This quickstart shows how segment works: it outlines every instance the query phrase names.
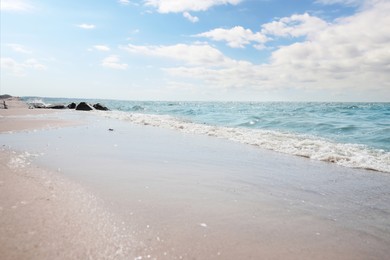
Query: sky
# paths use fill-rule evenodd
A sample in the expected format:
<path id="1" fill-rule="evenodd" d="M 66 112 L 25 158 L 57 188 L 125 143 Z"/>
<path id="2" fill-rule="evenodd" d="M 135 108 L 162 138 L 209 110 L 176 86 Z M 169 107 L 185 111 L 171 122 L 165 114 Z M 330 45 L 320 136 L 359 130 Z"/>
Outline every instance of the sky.
<path id="1" fill-rule="evenodd" d="M 275 101 L 357 101 L 390 102 L 390 0 L 147 0 L 0 0 L 1 5 L 0 30 L 1 64 L 0 93 L 22 96 L 117 99 L 124 100 Z"/>

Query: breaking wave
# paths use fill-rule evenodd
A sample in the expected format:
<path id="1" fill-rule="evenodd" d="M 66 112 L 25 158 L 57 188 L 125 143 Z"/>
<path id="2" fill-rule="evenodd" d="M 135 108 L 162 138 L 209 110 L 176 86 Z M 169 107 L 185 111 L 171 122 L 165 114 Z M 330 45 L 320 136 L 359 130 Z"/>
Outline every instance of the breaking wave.
<path id="1" fill-rule="evenodd" d="M 133 113 L 118 111 L 112 111 L 108 113 L 103 113 L 106 117 L 128 121 L 136 124 L 173 129 L 185 133 L 206 135 L 238 142 L 243 144 L 247 144 L 274 151 L 309 158 L 315 160 L 324 161 L 338 164 L 346 167 L 366 169 L 390 173 L 390 152 L 380 149 L 370 148 L 364 145 L 359 144 L 339 143 L 315 136 L 270 130 L 235 127 L 215 126 L 204 124 L 194 123 L 190 121 L 183 120 L 167 115 L 160 115 Z"/>

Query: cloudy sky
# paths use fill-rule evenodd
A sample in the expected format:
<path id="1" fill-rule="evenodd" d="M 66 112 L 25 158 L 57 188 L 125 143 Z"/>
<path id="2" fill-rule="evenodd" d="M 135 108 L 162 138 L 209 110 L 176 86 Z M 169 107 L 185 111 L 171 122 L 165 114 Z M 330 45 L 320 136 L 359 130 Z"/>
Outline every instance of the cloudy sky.
<path id="1" fill-rule="evenodd" d="M 133 100 L 240 100 L 263 101 L 390 101 L 390 0 L 148 0 L 1 0 L 1 93 L 24 96 L 103 98 Z"/>

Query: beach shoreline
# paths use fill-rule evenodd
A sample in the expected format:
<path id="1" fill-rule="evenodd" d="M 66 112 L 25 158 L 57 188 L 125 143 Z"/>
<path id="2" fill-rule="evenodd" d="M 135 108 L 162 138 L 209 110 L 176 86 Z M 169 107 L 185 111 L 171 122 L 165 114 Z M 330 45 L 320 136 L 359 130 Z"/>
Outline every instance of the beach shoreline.
<path id="1" fill-rule="evenodd" d="M 387 246 L 390 240 L 388 198 L 390 181 L 387 174 L 346 168 L 335 165 L 276 153 L 207 136 L 191 135 L 170 130 L 132 124 L 87 113 L 72 112 L 64 117 L 56 115 L 58 121 L 83 122 L 68 127 L 64 124 L 48 128 L 45 122 L 40 127 L 24 121 L 30 130 L 0 133 L 2 178 L 1 188 L 7 192 L 2 203 L 2 224 L 1 239 L 13 238 L 3 244 L 10 260 L 26 256 L 32 259 L 48 259 L 58 252 L 83 257 L 101 242 L 91 238 L 99 237 L 92 228 L 107 222 L 106 239 L 123 235 L 115 224 L 102 217 L 88 224 L 83 237 L 77 237 L 77 241 L 87 241 L 77 245 L 69 243 L 66 249 L 46 243 L 54 237 L 45 232 L 57 226 L 58 241 L 71 239 L 74 234 L 65 232 L 69 225 L 81 225 L 62 221 L 55 223 L 50 212 L 66 215 L 77 223 L 86 223 L 88 218 L 93 218 L 88 212 L 80 217 L 77 213 L 81 208 L 97 204 L 93 201 L 101 200 L 100 210 L 120 221 L 120 228 L 127 237 L 120 242 L 113 242 L 109 248 L 110 255 L 125 256 L 135 259 L 209 259 L 331 259 L 384 259 L 389 253 Z M 42 177 L 51 179 L 49 187 L 38 181 L 40 189 L 29 194 L 28 198 L 51 198 L 51 185 L 58 185 L 55 195 L 61 198 L 54 204 L 41 200 L 32 208 L 34 199 L 27 199 L 20 191 L 36 186 L 37 180 Z M 21 235 L 29 232 L 30 222 L 43 222 L 48 226 L 37 227 L 35 234 L 40 234 L 47 241 L 26 250 L 15 245 L 21 244 L 36 244 L 37 240 Z M 70 183 L 88 191 L 80 194 L 92 194 L 92 203 L 87 196 L 80 200 L 67 198 Z M 117 251 L 117 244 L 124 244 L 121 252 Z M 19 119 L 11 116 L 6 124 Z M 43 115 L 34 115 L 31 121 Z M 20 186 L 7 186 L 10 182 Z M 15 217 L 29 215 L 27 219 Z M 10 167 L 9 162 L 14 162 L 14 168 Z"/>
<path id="2" fill-rule="evenodd" d="M 0 99 L 3 107 L 0 110 L 0 133 L 15 131 L 30 130 L 34 130 L 48 128 L 62 127 L 76 125 L 82 122 L 74 122 L 57 117 L 55 115 L 62 112 L 57 110 L 47 109 L 30 109 L 28 104 L 27 104 L 17 97 L 11 97 L 4 99 Z"/>

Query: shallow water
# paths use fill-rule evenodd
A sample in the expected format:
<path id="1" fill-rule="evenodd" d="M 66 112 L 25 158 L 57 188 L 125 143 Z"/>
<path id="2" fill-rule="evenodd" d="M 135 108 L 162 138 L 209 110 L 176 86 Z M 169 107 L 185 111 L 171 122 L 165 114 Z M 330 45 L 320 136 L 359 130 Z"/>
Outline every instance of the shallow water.
<path id="1" fill-rule="evenodd" d="M 264 103 L 254 102 L 156 102 L 97 100 L 89 100 L 93 103 L 102 102 L 113 110 L 105 116 L 135 123 L 175 129 L 182 132 L 202 134 L 236 141 L 242 143 L 258 146 L 262 148 L 276 151 L 339 164 L 347 167 L 368 169 L 386 172 L 390 172 L 390 103 L 310 103 L 268 102 Z M 49 103 L 68 103 L 75 100 L 65 99 L 43 99 L 42 102 Z M 33 99 L 26 97 L 27 101 Z"/>

